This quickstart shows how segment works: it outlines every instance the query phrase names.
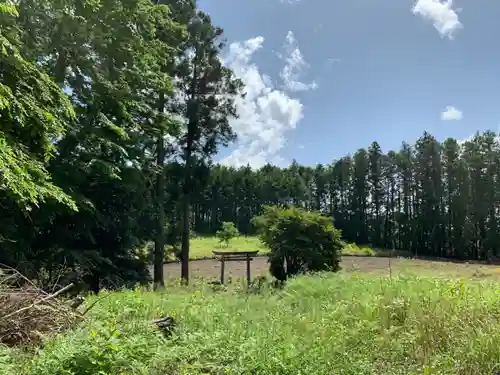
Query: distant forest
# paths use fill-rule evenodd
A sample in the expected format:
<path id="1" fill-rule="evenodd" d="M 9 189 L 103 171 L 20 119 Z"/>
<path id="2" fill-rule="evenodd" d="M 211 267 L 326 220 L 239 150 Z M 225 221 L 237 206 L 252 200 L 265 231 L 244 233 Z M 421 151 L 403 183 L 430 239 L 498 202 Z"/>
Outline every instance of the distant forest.
<path id="1" fill-rule="evenodd" d="M 210 170 L 206 188 L 201 191 L 194 203 L 192 217 L 193 229 L 198 233 L 214 233 L 223 221 L 233 221 L 242 233 L 253 233 L 250 219 L 261 212 L 264 205 L 295 205 L 332 216 L 336 227 L 341 229 L 346 240 L 383 248 L 411 250 L 414 254 L 467 259 L 487 259 L 500 255 L 500 141 L 494 132 L 485 132 L 463 142 L 451 138 L 441 143 L 426 132 L 413 146 L 403 142 L 400 150 L 384 153 L 377 142 L 326 165 L 302 166 L 294 162 L 287 169 L 269 165 L 257 170 L 246 167 L 236 169 L 222 166 L 215 166 Z"/>

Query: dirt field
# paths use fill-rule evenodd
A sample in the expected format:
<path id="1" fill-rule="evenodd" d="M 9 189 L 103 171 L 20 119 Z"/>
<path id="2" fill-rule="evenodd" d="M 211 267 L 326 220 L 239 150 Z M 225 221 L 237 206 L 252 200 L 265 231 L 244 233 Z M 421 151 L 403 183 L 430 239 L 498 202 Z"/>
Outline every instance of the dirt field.
<path id="1" fill-rule="evenodd" d="M 350 272 L 363 273 L 368 272 L 380 274 L 395 274 L 402 272 L 422 275 L 482 279 L 491 279 L 500 281 L 500 266 L 492 265 L 461 263 L 412 259 L 394 258 L 362 257 L 358 257 L 344 256 L 341 264 L 342 272 Z M 218 279 L 220 276 L 220 263 L 215 260 L 210 259 L 206 260 L 201 260 L 191 261 L 190 266 L 190 271 L 191 277 L 200 277 L 212 279 Z M 230 277 L 235 278 L 246 277 L 246 263 L 238 261 L 225 262 L 225 274 L 226 280 Z M 268 268 L 267 257 L 258 257 L 253 260 L 251 264 L 251 272 L 252 278 L 254 277 L 268 274 Z M 164 266 L 165 278 L 176 278 L 180 276 L 180 264 L 176 263 L 171 263 Z"/>

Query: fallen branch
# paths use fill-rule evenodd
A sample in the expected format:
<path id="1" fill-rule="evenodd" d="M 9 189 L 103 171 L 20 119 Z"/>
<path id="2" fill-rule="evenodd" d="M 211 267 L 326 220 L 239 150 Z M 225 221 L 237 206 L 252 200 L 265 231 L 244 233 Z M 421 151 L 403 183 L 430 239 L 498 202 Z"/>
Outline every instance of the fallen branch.
<path id="1" fill-rule="evenodd" d="M 67 299 L 63 297 L 64 293 L 74 285 L 72 283 L 52 293 L 46 292 L 18 271 L 10 267 L 0 265 L 0 345 L 29 347 L 41 343 L 42 338 L 47 335 L 55 335 L 75 326 L 81 319 L 78 313 L 69 306 Z"/>
<path id="2" fill-rule="evenodd" d="M 40 300 L 34 302 L 30 305 L 10 313 L 4 316 L 0 317 L 0 320 L 4 320 L 21 313 L 34 307 L 39 304 L 46 302 L 54 298 L 68 290 L 75 284 L 71 283 L 54 293 L 45 297 Z"/>
<path id="3" fill-rule="evenodd" d="M 6 269 L 12 272 L 19 277 L 25 281 L 41 293 L 46 294 L 44 295 L 49 295 L 48 293 L 44 291 L 39 288 L 29 279 L 20 272 L 14 268 L 2 263 L 0 263 L 0 268 Z"/>

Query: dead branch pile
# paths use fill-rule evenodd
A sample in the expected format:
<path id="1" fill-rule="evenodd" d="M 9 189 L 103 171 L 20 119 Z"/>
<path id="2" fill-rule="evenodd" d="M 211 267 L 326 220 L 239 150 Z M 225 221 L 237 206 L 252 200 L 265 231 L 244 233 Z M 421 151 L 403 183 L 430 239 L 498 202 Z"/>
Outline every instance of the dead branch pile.
<path id="1" fill-rule="evenodd" d="M 0 267 L 0 343 L 11 346 L 18 345 L 24 346 L 39 343 L 43 335 L 59 333 L 74 325 L 81 317 L 76 311 L 72 309 L 68 302 L 58 296 L 70 289 L 74 285 L 70 284 L 52 293 L 44 291 L 14 269 L 4 267 Z"/>

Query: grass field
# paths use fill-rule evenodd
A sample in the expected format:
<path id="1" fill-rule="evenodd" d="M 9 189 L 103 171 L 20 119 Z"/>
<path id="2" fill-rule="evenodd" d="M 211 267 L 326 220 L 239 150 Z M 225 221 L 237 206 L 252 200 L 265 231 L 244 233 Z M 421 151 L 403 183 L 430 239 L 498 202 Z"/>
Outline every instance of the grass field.
<path id="1" fill-rule="evenodd" d="M 225 288 L 211 286 L 201 282 L 186 288 L 170 285 L 165 293 L 130 291 L 113 293 L 101 301 L 90 311 L 87 321 L 75 330 L 48 342 L 44 349 L 31 359 L 0 348 L 0 374 L 35 375 L 74 374 L 133 375 L 230 374 L 235 375 L 346 374 L 360 375 L 377 374 L 495 374 L 500 363 L 500 287 L 489 281 L 480 282 L 400 274 L 391 277 L 369 274 L 343 272 L 295 278 L 282 290 L 274 290 L 268 287 L 246 289 L 237 283 Z M 179 324 L 172 338 L 163 338 L 149 321 L 165 315 L 174 316 Z"/>
<path id="2" fill-rule="evenodd" d="M 209 236 L 205 237 L 201 236 L 192 238 L 190 244 L 190 259 L 200 259 L 213 257 L 212 250 L 223 250 L 227 248 L 223 247 L 215 236 Z M 227 250 L 239 251 L 258 250 L 261 255 L 266 254 L 270 250 L 255 236 L 240 236 L 231 240 Z M 343 255 L 376 256 L 385 256 L 389 255 L 389 251 L 385 250 L 373 249 L 367 246 L 358 246 L 354 244 L 347 244 L 343 251 Z"/>
<path id="3" fill-rule="evenodd" d="M 227 248 L 223 245 L 221 245 L 218 239 L 214 236 L 210 236 L 204 237 L 193 237 L 190 242 L 190 259 L 198 259 L 212 257 L 213 255 L 212 250 L 245 251 L 258 250 L 260 254 L 264 254 L 270 251 L 257 237 L 251 236 L 240 236 L 231 240 Z"/>
<path id="4" fill-rule="evenodd" d="M 267 279 L 256 279 L 249 288 L 237 278 L 244 275 L 244 268 L 232 262 L 234 277 L 231 284 L 224 286 L 207 283 L 219 275 L 218 262 L 210 259 L 192 262 L 192 281 L 189 287 L 180 287 L 177 279 L 167 279 L 167 289 L 163 292 L 140 290 L 104 293 L 80 325 L 70 332 L 46 340 L 44 347 L 34 354 L 0 346 L 0 374 L 11 375 L 291 375 L 299 374 L 324 375 L 431 375 L 492 375 L 500 372 L 500 268 L 488 265 L 367 256 L 361 257 L 343 257 L 341 272 L 302 276 L 289 281 L 284 289 L 273 289 Z M 197 238 L 192 240 L 192 253 L 195 258 L 209 257 L 218 244 L 216 238 Z M 150 321 L 165 316 L 172 316 L 178 321 L 174 334 L 166 339 Z M 232 242 L 228 249 L 267 251 L 255 237 L 240 237 Z M 265 258 L 256 258 L 252 266 L 254 276 L 267 275 L 268 265 Z M 371 249 L 348 244 L 343 252 L 355 255 L 379 255 Z M 166 275 L 175 278 L 179 264 L 166 264 Z M 85 305 L 90 305 L 96 297 L 89 297 Z"/>

